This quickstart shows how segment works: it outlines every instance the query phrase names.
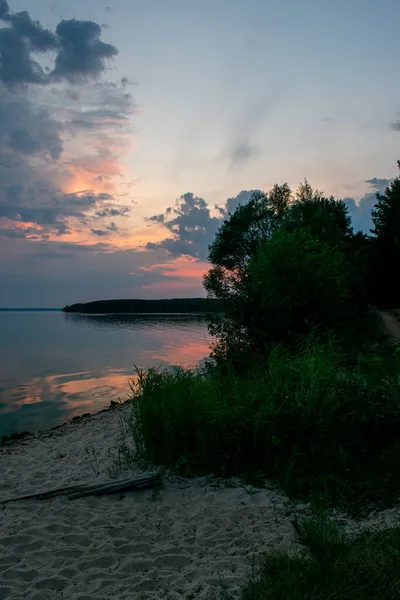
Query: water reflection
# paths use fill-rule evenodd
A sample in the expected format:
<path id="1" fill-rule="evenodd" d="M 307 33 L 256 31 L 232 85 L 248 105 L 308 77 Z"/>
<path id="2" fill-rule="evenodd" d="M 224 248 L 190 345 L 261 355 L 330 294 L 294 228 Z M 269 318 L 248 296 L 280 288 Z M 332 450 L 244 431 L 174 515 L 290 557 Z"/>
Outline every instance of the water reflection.
<path id="1" fill-rule="evenodd" d="M 176 325 L 201 323 L 202 324 L 207 324 L 208 320 L 207 316 L 203 314 L 186 314 L 150 313 L 145 315 L 141 314 L 92 314 L 70 313 L 62 313 L 67 322 L 78 326 L 84 323 L 90 327 L 101 329 L 123 329 L 127 328 L 132 329 L 140 328 L 144 325 Z"/>
<path id="2" fill-rule="evenodd" d="M 36 431 L 57 425 L 77 415 L 87 412 L 95 412 L 109 405 L 111 400 L 126 399 L 129 394 L 129 379 L 134 376 L 134 365 L 144 368 L 157 365 L 172 365 L 195 366 L 202 363 L 209 352 L 210 337 L 207 330 L 207 319 L 201 315 L 84 315 L 60 313 L 33 313 L 16 316 L 9 313 L 7 323 L 0 317 L 0 329 L 6 334 L 0 340 L 0 360 L 4 367 L 0 375 L 0 436 L 23 431 Z"/>

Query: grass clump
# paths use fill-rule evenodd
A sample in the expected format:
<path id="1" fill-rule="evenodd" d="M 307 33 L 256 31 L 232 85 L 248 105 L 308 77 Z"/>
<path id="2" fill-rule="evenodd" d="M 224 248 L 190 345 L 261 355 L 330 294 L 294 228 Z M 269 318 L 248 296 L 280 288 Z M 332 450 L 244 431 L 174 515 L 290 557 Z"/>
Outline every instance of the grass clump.
<path id="1" fill-rule="evenodd" d="M 138 454 L 148 461 L 179 468 L 184 474 L 214 473 L 222 476 L 252 471 L 262 472 L 294 496 L 307 497 L 311 494 L 324 494 L 335 504 L 351 502 L 353 511 L 368 503 L 387 505 L 398 498 L 399 487 L 397 466 L 400 455 L 400 367 L 395 352 L 383 365 L 379 357 L 359 355 L 354 364 L 346 364 L 340 346 L 330 338 L 310 335 L 290 350 L 281 345 L 274 346 L 265 360 L 256 363 L 245 374 L 237 375 L 234 371 L 215 369 L 200 371 L 152 369 L 146 372 L 138 370 L 136 379 L 131 384 L 133 400 L 130 424 Z"/>
<path id="2" fill-rule="evenodd" d="M 296 536 L 301 549 L 296 555 L 290 555 L 286 552 L 274 552 L 264 557 L 252 574 L 243 589 L 241 595 L 242 600 L 394 600 L 400 597 L 400 527 L 387 528 L 383 531 L 365 531 L 356 537 L 346 535 L 345 530 L 330 519 L 322 508 L 299 524 L 295 522 Z"/>

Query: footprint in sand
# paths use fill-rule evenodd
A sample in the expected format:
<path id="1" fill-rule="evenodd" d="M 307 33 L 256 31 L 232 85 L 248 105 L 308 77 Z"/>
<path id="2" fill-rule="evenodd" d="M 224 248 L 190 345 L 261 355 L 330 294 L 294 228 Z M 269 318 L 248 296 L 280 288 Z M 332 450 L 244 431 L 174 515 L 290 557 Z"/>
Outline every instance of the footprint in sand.
<path id="1" fill-rule="evenodd" d="M 36 570 L 32 569 L 24 569 L 10 568 L 2 573 L 2 578 L 7 581 L 11 581 L 12 580 L 29 582 L 36 578 L 40 576 L 40 575 Z"/>
<path id="2" fill-rule="evenodd" d="M 187 556 L 178 554 L 165 554 L 160 556 L 154 560 L 155 567 L 173 568 L 178 567 L 182 567 L 186 566 L 191 562 L 191 558 Z"/>
<path id="3" fill-rule="evenodd" d="M 96 570 L 109 569 L 117 564 L 117 560 L 111 556 L 102 556 L 90 561 L 81 562 L 78 568 L 82 571 L 86 572 L 89 570 L 95 569 Z"/>
<path id="4" fill-rule="evenodd" d="M 29 544 L 33 539 L 31 536 L 23 535 L 13 535 L 15 536 L 11 536 L 0 539 L 0 545 L 6 546 L 23 545 Z"/>
<path id="5" fill-rule="evenodd" d="M 55 576 L 56 577 L 51 577 L 44 579 L 38 581 L 34 584 L 37 589 L 42 590 L 53 590 L 60 591 L 67 587 L 70 581 L 67 579 Z"/>
<path id="6" fill-rule="evenodd" d="M 118 571 L 120 573 L 125 573 L 144 572 L 149 570 L 154 567 L 154 562 L 151 560 L 142 559 L 144 560 L 131 560 L 124 563 Z"/>
<path id="7" fill-rule="evenodd" d="M 80 558 L 83 555 L 84 551 L 78 548 L 66 548 L 59 550 L 56 554 L 56 556 L 62 558 L 67 558 L 76 559 Z"/>

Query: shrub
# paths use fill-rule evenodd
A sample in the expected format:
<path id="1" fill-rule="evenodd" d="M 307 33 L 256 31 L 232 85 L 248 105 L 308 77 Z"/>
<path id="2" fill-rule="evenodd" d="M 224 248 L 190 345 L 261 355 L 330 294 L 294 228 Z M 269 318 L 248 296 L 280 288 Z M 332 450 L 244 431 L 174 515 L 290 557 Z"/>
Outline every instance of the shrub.
<path id="1" fill-rule="evenodd" d="M 337 345 L 331 340 L 310 336 L 290 350 L 281 345 L 274 347 L 266 360 L 254 364 L 251 370 L 239 377 L 234 371 L 211 369 L 207 372 L 176 370 L 152 370 L 140 373 L 132 384 L 133 408 L 131 423 L 137 449 L 143 458 L 153 462 L 179 467 L 186 473 L 216 473 L 224 475 L 258 470 L 276 481 L 291 494 L 303 497 L 315 492 L 327 494 L 334 504 L 351 499 L 356 507 L 370 501 L 388 502 L 398 495 L 397 461 L 400 454 L 399 364 L 394 362 L 390 376 L 381 381 L 381 363 L 360 357 L 356 366 L 350 368 L 344 364 Z"/>
<path id="2" fill-rule="evenodd" d="M 324 511 L 320 511 L 296 525 L 297 539 L 303 550 L 295 556 L 282 551 L 269 554 L 259 564 L 248 580 L 241 594 L 242 600 L 325 600 L 329 599 L 352 600 L 393 600 L 400 597 L 400 527 L 394 527 L 381 531 L 366 531 L 356 537 L 346 535 L 343 528 L 329 519 Z"/>

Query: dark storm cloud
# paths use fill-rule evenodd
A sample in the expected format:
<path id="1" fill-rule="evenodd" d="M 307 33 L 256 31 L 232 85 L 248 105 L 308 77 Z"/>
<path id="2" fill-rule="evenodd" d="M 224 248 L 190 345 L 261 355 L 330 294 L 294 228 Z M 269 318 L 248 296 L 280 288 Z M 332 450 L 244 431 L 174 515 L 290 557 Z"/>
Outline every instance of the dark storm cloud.
<path id="1" fill-rule="evenodd" d="M 23 11 L 16 13 L 9 13 L 2 19 L 11 24 L 14 30 L 19 33 L 19 35 L 27 40 L 31 49 L 37 52 L 45 52 L 49 50 L 56 50 L 58 47 L 58 41 L 54 33 L 47 29 L 44 29 L 38 21 L 33 21 L 27 11 Z"/>
<path id="2" fill-rule="evenodd" d="M 91 21 L 80 21 L 75 19 L 63 20 L 57 25 L 55 33 L 43 27 L 39 21 L 33 21 L 28 12 L 24 11 L 15 13 L 10 11 L 7 2 L 0 0 L 0 19 L 6 26 L 0 29 L 0 81 L 11 88 L 22 84 L 47 84 L 54 80 L 66 80 L 72 82 L 80 80 L 97 78 L 106 68 L 106 61 L 117 55 L 118 51 L 116 47 L 106 43 L 100 39 L 102 30 L 99 24 Z M 38 61 L 32 57 L 32 53 L 55 53 L 55 64 L 53 70 L 48 75 Z"/>
<path id="3" fill-rule="evenodd" d="M 212 242 L 218 229 L 230 213 L 234 211 L 239 204 L 247 204 L 253 192 L 244 190 L 235 197 L 229 198 L 223 208 L 216 206 L 220 216 L 212 216 L 207 202 L 191 193 L 186 193 L 177 200 L 173 208 L 168 208 L 164 214 L 157 214 L 146 220 L 163 224 L 173 235 L 157 243 L 147 243 L 147 249 L 163 249 L 174 257 L 183 256 L 190 256 L 204 261 L 208 254 L 208 247 Z"/>
<path id="4" fill-rule="evenodd" d="M 0 31 L 0 81 L 6 85 L 11 87 L 23 83 L 42 84 L 46 83 L 46 77 L 43 69 L 38 62 L 31 58 L 29 44 L 16 30 L 9 28 L 2 28 Z"/>
<path id="5" fill-rule="evenodd" d="M 100 40 L 101 32 L 101 28 L 99 24 L 91 21 L 79 21 L 75 19 L 61 21 L 56 28 L 56 33 L 59 40 L 60 49 L 55 61 L 55 67 L 53 73 L 54 78 L 64 78 L 71 81 L 81 78 L 95 77 L 105 70 L 105 61 L 117 55 L 118 51 L 116 47 Z"/>

